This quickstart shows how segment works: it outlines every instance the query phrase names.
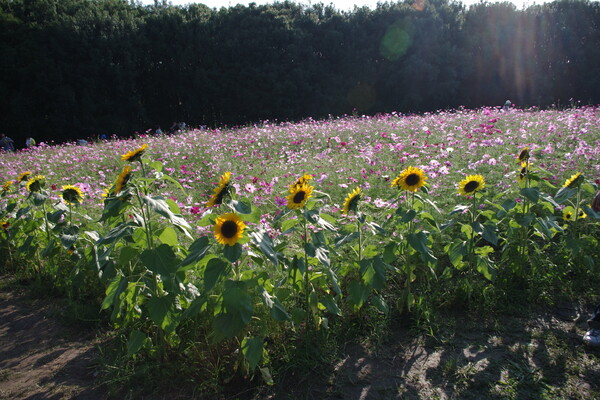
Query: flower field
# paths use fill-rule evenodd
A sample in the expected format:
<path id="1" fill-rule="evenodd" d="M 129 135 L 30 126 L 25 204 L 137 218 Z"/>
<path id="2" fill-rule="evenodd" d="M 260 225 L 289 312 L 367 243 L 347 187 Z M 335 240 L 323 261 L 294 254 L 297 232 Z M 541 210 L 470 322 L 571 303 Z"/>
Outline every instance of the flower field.
<path id="1" fill-rule="evenodd" d="M 0 243 L 5 271 L 43 281 L 70 298 L 95 302 L 123 339 L 123 355 L 131 364 L 150 359 L 161 365 L 174 359 L 205 360 L 206 368 L 197 374 L 209 375 L 218 363 L 218 375 L 235 373 L 272 383 L 278 367 L 308 343 L 316 347 L 326 332 L 340 328 L 348 320 L 408 314 L 425 323 L 431 311 L 446 307 L 493 306 L 518 286 L 530 301 L 545 301 L 563 290 L 568 279 L 589 291 L 598 280 L 600 198 L 594 198 L 600 186 L 600 108 L 588 107 L 560 111 L 477 109 L 410 116 L 392 114 L 290 123 L 263 122 L 259 125 L 234 129 L 192 130 L 174 136 L 151 136 L 87 144 L 42 145 L 19 153 L 0 154 L 0 176 L 4 183 L 0 203 Z"/>

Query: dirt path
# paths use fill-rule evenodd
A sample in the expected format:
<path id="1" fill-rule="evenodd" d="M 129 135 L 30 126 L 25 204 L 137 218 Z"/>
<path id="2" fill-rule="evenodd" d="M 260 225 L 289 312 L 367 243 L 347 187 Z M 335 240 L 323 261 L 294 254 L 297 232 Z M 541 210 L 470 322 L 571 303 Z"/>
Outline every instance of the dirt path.
<path id="1" fill-rule="evenodd" d="M 254 394 L 237 395 L 232 398 L 273 399 L 340 399 L 347 400 L 414 399 L 583 399 L 600 398 L 600 349 L 589 349 L 582 344 L 581 337 L 586 328 L 587 307 L 566 305 L 541 312 L 535 316 L 495 318 L 485 322 L 476 317 L 450 316 L 447 325 L 438 330 L 436 337 L 420 336 L 403 327 L 394 328 L 382 345 L 375 347 L 362 344 L 349 344 L 336 364 L 324 367 L 317 373 L 306 376 L 288 376 L 276 387 L 258 389 Z M 108 398 L 95 382 L 95 333 L 63 326 L 51 305 L 13 292 L 0 291 L 0 399 L 75 399 L 98 400 Z M 172 394 L 146 397 L 170 400 Z M 183 398 L 205 398 L 197 393 Z"/>
<path id="2" fill-rule="evenodd" d="M 0 399 L 85 399 L 89 400 L 104 399 L 104 394 L 94 383 L 94 362 L 95 358 L 94 333 L 89 331 L 81 332 L 74 328 L 62 326 L 56 319 L 51 317 L 51 307 L 40 300 L 32 301 L 24 296 L 3 290 L 0 294 Z"/>
<path id="3" fill-rule="evenodd" d="M 341 360 L 319 376 L 289 377 L 284 390 L 277 390 L 272 399 L 369 400 L 400 399 L 567 399 L 600 399 L 600 349 L 586 347 L 580 338 L 586 329 L 587 308 L 570 304 L 545 310 L 534 316 L 520 317 L 507 316 L 487 321 L 477 317 L 453 316 L 448 318 L 448 325 L 440 329 L 436 338 L 417 336 L 406 329 L 398 328 L 378 348 L 362 344 L 349 344 Z"/>

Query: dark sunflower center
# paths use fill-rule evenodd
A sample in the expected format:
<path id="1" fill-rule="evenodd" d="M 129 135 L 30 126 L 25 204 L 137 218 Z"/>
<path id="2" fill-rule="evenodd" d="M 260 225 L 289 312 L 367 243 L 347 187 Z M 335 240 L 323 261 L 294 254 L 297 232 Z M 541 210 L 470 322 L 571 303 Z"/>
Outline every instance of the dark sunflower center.
<path id="1" fill-rule="evenodd" d="M 221 232 L 224 237 L 229 239 L 233 237 L 237 234 L 238 230 L 238 225 L 233 221 L 225 221 L 222 226 L 221 228 Z"/>
<path id="2" fill-rule="evenodd" d="M 528 158 L 529 154 L 528 150 L 523 150 L 519 155 L 519 160 L 524 160 Z"/>
<path id="3" fill-rule="evenodd" d="M 412 186 L 417 185 L 420 181 L 420 177 L 418 174 L 412 173 L 406 177 L 405 182 L 408 186 Z"/>
<path id="4" fill-rule="evenodd" d="M 218 194 L 217 192 L 217 197 L 215 200 L 215 204 L 220 204 L 222 203 L 225 196 L 229 190 L 229 184 L 226 184 L 223 188 Z"/>
<path id="5" fill-rule="evenodd" d="M 79 196 L 77 191 L 73 189 L 66 189 L 63 194 L 63 197 L 65 200 L 73 202 L 78 200 Z"/>
<path id="6" fill-rule="evenodd" d="M 306 193 L 303 191 L 299 191 L 294 195 L 293 200 L 295 204 L 303 203 L 301 202 L 304 201 Z"/>
<path id="7" fill-rule="evenodd" d="M 470 193 L 476 190 L 479 186 L 479 182 L 477 181 L 470 181 L 465 185 L 464 189 L 466 193 Z"/>

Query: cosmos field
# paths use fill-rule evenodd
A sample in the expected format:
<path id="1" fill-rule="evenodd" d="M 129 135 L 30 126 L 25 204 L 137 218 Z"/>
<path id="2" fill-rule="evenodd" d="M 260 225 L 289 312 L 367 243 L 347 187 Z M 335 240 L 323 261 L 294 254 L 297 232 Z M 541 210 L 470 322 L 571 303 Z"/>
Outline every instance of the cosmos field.
<path id="1" fill-rule="evenodd" d="M 598 184 L 600 175 L 600 109 L 593 107 L 558 111 L 514 110 L 505 114 L 496 109 L 463 110 L 415 116 L 389 114 L 372 117 L 349 117 L 324 121 L 305 120 L 299 123 L 277 123 L 266 121 L 259 125 L 235 129 L 193 130 L 173 136 L 143 136 L 133 140 L 118 140 L 84 146 L 69 144 L 54 146 L 41 146 L 34 150 L 2 155 L 0 159 L 0 177 L 5 181 L 15 179 L 24 171 L 45 175 L 49 186 L 58 188 L 65 184 L 79 185 L 85 195 L 83 205 L 92 212 L 101 207 L 103 190 L 110 187 L 123 166 L 121 155 L 147 143 L 147 157 L 164 162 L 164 170 L 181 183 L 185 193 L 167 184 L 158 189 L 162 195 L 172 197 L 181 208 L 183 214 L 192 216 L 204 212 L 204 206 L 219 178 L 225 171 L 231 171 L 233 187 L 238 195 L 250 198 L 254 204 L 278 206 L 278 200 L 286 195 L 287 187 L 297 176 L 305 173 L 313 175 L 315 187 L 331 196 L 333 209 L 339 208 L 349 190 L 359 185 L 366 193 L 365 201 L 382 208 L 388 206 L 386 201 L 390 196 L 390 181 L 409 164 L 420 168 L 427 174 L 429 194 L 439 200 L 452 204 L 459 201 L 455 186 L 465 175 L 480 174 L 485 177 L 490 195 L 515 189 L 519 165 L 515 160 L 522 148 L 530 147 L 532 167 L 547 170 L 544 179 L 558 188 L 576 171 L 582 172 L 588 181 Z M 50 195 L 58 200 L 58 190 Z"/>
<path id="2" fill-rule="evenodd" d="M 567 283 L 593 286 L 598 274 L 598 213 L 593 199 L 600 185 L 600 109 L 594 106 L 563 110 L 458 110 L 421 115 L 350 116 L 322 121 L 307 120 L 297 123 L 264 123 L 233 129 L 193 130 L 170 136 L 143 136 L 129 140 L 113 140 L 81 146 L 64 144 L 0 155 L 0 177 L 5 182 L 0 200 L 0 237 L 6 269 L 48 285 L 72 299 L 86 299 L 105 312 L 114 330 L 122 333 L 125 355 L 163 363 L 176 355 L 206 364 L 206 374 L 215 374 L 210 362 L 218 352 L 220 369 L 242 365 L 247 377 L 257 371 L 266 383 L 273 383 L 272 371 L 306 346 L 320 348 L 320 333 L 342 327 L 349 321 L 411 313 L 418 322 L 438 307 L 491 306 L 511 296 L 511 287 L 528 294 L 527 302 L 548 298 Z"/>

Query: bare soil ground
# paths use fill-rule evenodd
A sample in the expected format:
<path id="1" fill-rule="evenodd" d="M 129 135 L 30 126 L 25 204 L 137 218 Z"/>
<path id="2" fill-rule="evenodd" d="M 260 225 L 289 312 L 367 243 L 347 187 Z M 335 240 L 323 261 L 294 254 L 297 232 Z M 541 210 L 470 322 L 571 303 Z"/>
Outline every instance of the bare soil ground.
<path id="1" fill-rule="evenodd" d="M 417 336 L 405 329 L 398 329 L 380 345 L 375 347 L 362 344 L 350 344 L 340 362 L 316 376 L 294 376 L 287 378 L 282 390 L 272 394 L 271 399 L 322 399 L 367 400 L 392 399 L 600 399 L 600 349 L 586 347 L 581 340 L 587 328 L 586 321 L 594 305 L 564 304 L 527 317 L 467 318 L 463 316 L 449 316 L 447 325 L 443 327 L 435 338 L 427 335 Z"/>
<path id="2" fill-rule="evenodd" d="M 103 391 L 95 385 L 95 363 L 96 353 L 94 332 L 80 330 L 74 327 L 68 327 L 61 323 L 52 305 L 40 300 L 32 300 L 23 295 L 14 292 L 0 291 L 0 399 L 85 399 L 94 400 L 106 398 Z"/>
<path id="3" fill-rule="evenodd" d="M 586 329 L 585 321 L 593 306 L 567 304 L 542 311 L 533 317 L 469 318 L 462 316 L 449 316 L 447 324 L 435 336 L 416 335 L 407 329 L 397 328 L 379 345 L 349 344 L 336 364 L 317 368 L 318 372 L 300 376 L 293 375 L 281 376 L 282 382 L 275 387 L 246 391 L 226 390 L 228 399 L 344 399 L 353 400 L 408 399 L 600 399 L 600 350 L 584 347 L 581 338 Z M 0 399 L 108 399 L 106 392 L 96 382 L 97 358 L 95 332 L 64 325 L 52 305 L 40 300 L 34 300 L 15 292 L 0 290 Z M 156 395 L 147 398 L 170 398 L 166 394 Z"/>

